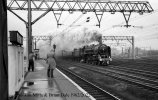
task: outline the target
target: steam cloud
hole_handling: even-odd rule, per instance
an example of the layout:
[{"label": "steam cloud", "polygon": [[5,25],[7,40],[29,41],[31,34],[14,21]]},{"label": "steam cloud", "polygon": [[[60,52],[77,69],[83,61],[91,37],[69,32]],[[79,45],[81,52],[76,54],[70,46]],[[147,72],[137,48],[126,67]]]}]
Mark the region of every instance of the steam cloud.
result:
[{"label": "steam cloud", "polygon": [[[97,30],[91,30],[87,28],[84,28],[80,30],[71,31],[67,31],[57,34],[58,35],[54,37],[51,43],[51,45],[56,44],[56,55],[61,55],[61,51],[63,50],[67,51],[71,51],[75,48],[78,48],[91,43],[98,41],[100,41],[100,40],[102,36]],[[40,50],[40,56],[42,57],[46,57],[46,55],[53,46],[51,46],[49,45],[49,41],[41,41],[38,43],[38,47]],[[50,34],[53,36],[54,36],[54,34]]]}]

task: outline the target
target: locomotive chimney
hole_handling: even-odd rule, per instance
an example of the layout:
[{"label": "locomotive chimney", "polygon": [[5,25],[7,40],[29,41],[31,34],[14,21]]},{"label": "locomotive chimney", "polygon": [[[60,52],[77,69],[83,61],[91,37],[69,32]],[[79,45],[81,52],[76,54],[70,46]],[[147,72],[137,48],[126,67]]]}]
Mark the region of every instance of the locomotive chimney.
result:
[{"label": "locomotive chimney", "polygon": [[102,36],[100,36],[98,41],[101,46],[102,44]]}]

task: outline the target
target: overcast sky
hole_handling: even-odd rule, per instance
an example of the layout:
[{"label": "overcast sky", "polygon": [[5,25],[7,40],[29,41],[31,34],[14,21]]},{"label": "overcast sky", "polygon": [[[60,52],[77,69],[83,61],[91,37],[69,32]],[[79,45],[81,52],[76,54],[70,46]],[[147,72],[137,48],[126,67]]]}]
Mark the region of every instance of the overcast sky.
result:
[{"label": "overcast sky", "polygon": [[[104,13],[101,24],[101,28],[99,28],[96,26],[95,25],[97,24],[97,20],[94,13],[89,13],[82,15],[81,14],[83,13],[79,12],[75,12],[72,14],[67,13],[69,12],[63,12],[62,16],[61,17],[60,23],[64,24],[64,25],[57,28],[55,17],[54,18],[53,12],[48,13],[46,16],[41,19],[36,23],[33,26],[32,34],[35,35],[47,35],[50,33],[55,33],[60,31],[64,29],[69,25],[73,23],[79,16],[81,16],[80,20],[79,20],[73,25],[81,25],[82,27],[75,27],[72,29],[70,27],[70,30],[74,30],[80,29],[83,27],[91,28],[98,30],[104,35],[107,36],[115,35],[118,36],[135,36],[135,42],[136,46],[143,47],[150,47],[154,49],[158,49],[158,44],[157,46],[158,40],[158,11],[157,13],[158,7],[158,1],[156,0],[148,0],[155,11],[155,12],[151,14],[147,14],[141,15],[132,13],[131,17],[131,21],[128,23],[135,26],[144,27],[142,28],[135,28],[113,27],[117,25],[126,24],[123,22],[125,22],[122,14],[120,13],[112,14],[108,13]],[[8,30],[18,30],[25,38],[26,34],[26,28],[25,24],[14,15],[10,12],[8,10]],[[16,11],[17,15],[18,14],[26,20],[27,20],[27,12],[25,11]],[[44,12],[33,12],[33,20],[43,13]],[[90,22],[88,23],[85,22],[87,17],[90,17]],[[132,0],[130,1],[134,1],[136,0]],[[145,0],[141,0],[139,1],[143,1]]]}]

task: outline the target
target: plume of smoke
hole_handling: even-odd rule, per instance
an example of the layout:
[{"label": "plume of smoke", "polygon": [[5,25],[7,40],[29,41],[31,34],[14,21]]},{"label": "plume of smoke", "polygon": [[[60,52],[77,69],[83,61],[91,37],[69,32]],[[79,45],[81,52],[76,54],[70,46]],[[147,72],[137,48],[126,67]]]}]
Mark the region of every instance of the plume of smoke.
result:
[{"label": "plume of smoke", "polygon": [[[102,36],[97,30],[91,30],[87,28],[81,28],[83,29],[71,30],[65,31],[61,33],[57,33],[59,34],[54,38],[53,39],[52,43],[51,43],[52,45],[55,44],[56,46],[56,55],[61,55],[61,51],[63,50],[67,51],[71,51],[75,48],[78,48],[84,46],[82,45],[87,45],[94,42],[99,41],[100,41],[100,40]],[[42,41],[37,44],[39,44],[38,47],[40,50],[40,56],[45,57],[45,56],[50,49],[54,47],[52,46],[49,46],[49,41]],[[53,35],[55,34],[50,34]]]}]

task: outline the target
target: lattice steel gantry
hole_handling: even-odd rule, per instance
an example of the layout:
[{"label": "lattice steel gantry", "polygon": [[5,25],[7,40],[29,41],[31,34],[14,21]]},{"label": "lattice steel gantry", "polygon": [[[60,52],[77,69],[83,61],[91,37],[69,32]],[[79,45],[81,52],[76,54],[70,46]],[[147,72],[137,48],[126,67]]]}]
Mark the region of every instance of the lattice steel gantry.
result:
[{"label": "lattice steel gantry", "polygon": [[[132,12],[133,13],[137,13],[141,14],[145,13],[149,13],[153,11],[153,9],[149,3],[148,1],[115,1],[97,0],[6,0],[8,1],[7,6],[9,11],[11,12],[16,16],[22,21],[26,24],[26,29],[27,27],[28,32],[29,42],[28,45],[32,45],[30,41],[33,41],[31,40],[32,34],[32,25],[34,24],[43,17],[50,12],[54,12],[53,13],[57,22],[57,26],[62,24],[59,23],[63,11],[69,11],[67,12],[72,13],[75,11],[79,11],[83,13],[84,14],[88,12],[94,12],[98,21],[97,27],[98,25],[100,28],[100,24],[104,13],[107,12],[111,12],[109,13],[114,14],[117,12],[122,13],[124,17],[126,24],[125,26],[127,27],[131,26],[129,24],[129,20]],[[15,10],[19,10],[28,11],[28,21],[26,21],[13,11]],[[39,16],[39,17],[32,21],[32,11],[45,11],[44,13]],[[30,48],[29,51],[30,52],[32,46],[27,47]]]},{"label": "lattice steel gantry", "polygon": [[68,11],[71,13],[73,13],[75,11],[79,11],[84,13],[89,12],[94,12],[97,18],[98,22],[98,26],[100,27],[100,23],[104,12],[111,12],[109,13],[114,14],[117,12],[121,12],[123,15],[126,22],[126,27],[130,27],[129,26],[128,22],[132,12],[135,12],[141,14],[145,13],[149,13],[153,11],[153,9],[149,3],[148,1],[115,1],[97,0],[8,0],[8,8],[9,11],[13,12],[13,10],[29,10],[28,6],[30,2],[31,4],[31,11],[46,11],[43,14],[33,21],[32,22],[31,24],[33,24],[38,21],[41,17],[45,16],[48,12],[52,11],[53,12],[58,25],[60,25],[59,22],[63,11]]},{"label": "lattice steel gantry", "polygon": [[103,36],[102,39],[104,41],[110,40],[118,42],[116,43],[119,44],[119,40],[120,41],[126,40],[131,43],[132,47],[132,58],[135,59],[135,47],[134,36]]},{"label": "lattice steel gantry", "polygon": [[49,44],[51,47],[51,43],[54,37],[55,37],[57,36],[53,36],[49,35],[50,36],[32,36],[32,38],[34,41],[35,45],[35,49],[36,49],[36,45],[39,40],[49,40]]}]

